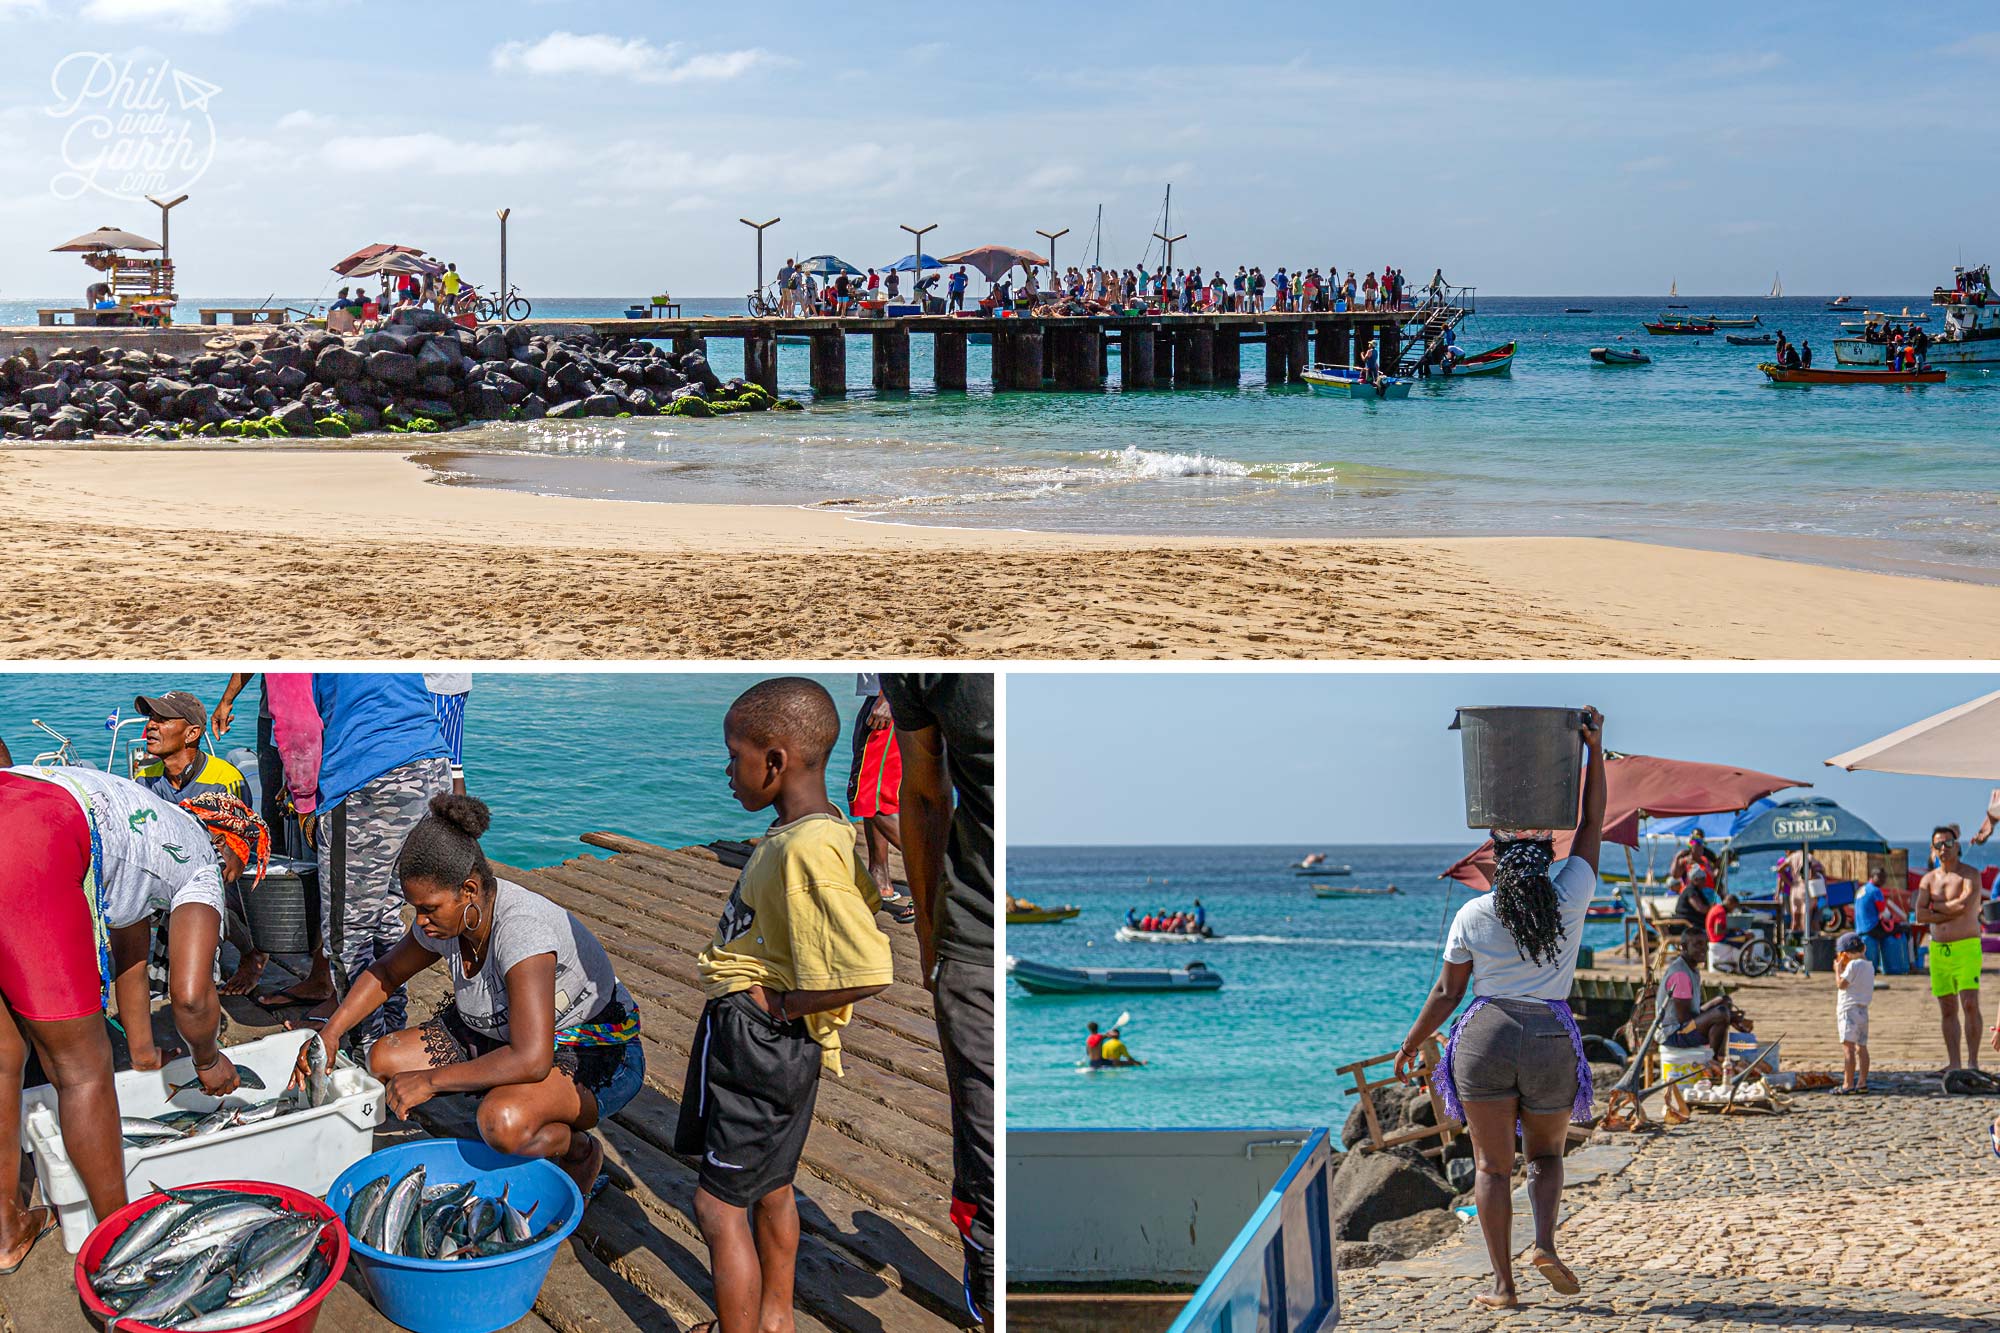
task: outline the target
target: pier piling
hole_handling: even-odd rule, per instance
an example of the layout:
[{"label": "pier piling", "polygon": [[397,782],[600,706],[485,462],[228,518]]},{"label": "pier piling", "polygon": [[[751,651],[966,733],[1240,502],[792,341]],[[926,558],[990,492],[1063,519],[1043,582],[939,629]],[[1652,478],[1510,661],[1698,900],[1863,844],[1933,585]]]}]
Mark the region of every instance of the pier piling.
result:
[{"label": "pier piling", "polygon": [[1304,374],[1310,368],[1311,357],[1307,325],[1303,322],[1292,322],[1285,326],[1282,334],[1288,345],[1286,371],[1286,382],[1293,384],[1302,383]]},{"label": "pier piling", "polygon": [[933,359],[935,387],[941,391],[961,391],[967,388],[967,359],[968,335],[962,332],[940,331],[933,336]]},{"label": "pier piling", "polygon": [[1240,383],[1242,341],[1240,331],[1232,326],[1222,326],[1214,330],[1213,367],[1214,382],[1235,387]]},{"label": "pier piling", "polygon": [[910,386],[910,336],[906,328],[879,329],[872,334],[873,354],[873,386],[878,391],[907,391]]},{"label": "pier piling", "polygon": [[1120,385],[1125,390],[1150,389],[1154,382],[1156,333],[1152,327],[1128,326],[1121,332]]},{"label": "pier piling", "polygon": [[816,331],[810,334],[810,378],[812,390],[816,396],[845,394],[846,388],[846,335],[838,330],[828,331]]},{"label": "pier piling", "polygon": [[1265,378],[1267,386],[1279,386],[1288,382],[1289,374],[1288,367],[1291,345],[1285,333],[1285,325],[1271,323],[1264,326],[1264,340],[1266,368]]},{"label": "pier piling", "polygon": [[1178,349],[1176,332],[1165,326],[1155,326],[1155,353],[1153,387],[1170,387],[1176,379],[1175,365]]},{"label": "pier piling", "polygon": [[1393,323],[1386,323],[1379,327],[1381,343],[1381,365],[1385,372],[1394,373],[1400,362],[1400,327]]},{"label": "pier piling", "polygon": [[676,356],[684,355],[689,352],[699,352],[706,356],[707,351],[706,338],[700,334],[691,330],[676,331],[672,336],[672,348]]},{"label": "pier piling", "polygon": [[744,337],[744,378],[776,396],[778,381],[777,352],[778,347],[775,332],[757,332]]},{"label": "pier piling", "polygon": [[1005,343],[1006,376],[1004,382],[996,378],[996,388],[1032,391],[1043,388],[1044,372],[1044,338],[1042,330],[1032,322],[1023,320],[1020,328],[1008,328],[994,333],[996,355]]},{"label": "pier piling", "polygon": [[1188,382],[1197,385],[1212,385],[1215,380],[1214,358],[1215,330],[1212,325],[1198,325],[1187,330],[1185,344]]},{"label": "pier piling", "polygon": [[1085,391],[1100,389],[1103,383],[1103,333],[1097,325],[1078,322],[1052,329],[1048,335],[1053,354],[1053,377],[1057,390]]},{"label": "pier piling", "polygon": [[1315,358],[1318,362],[1331,365],[1350,365],[1355,363],[1347,325],[1326,320],[1315,327]]}]

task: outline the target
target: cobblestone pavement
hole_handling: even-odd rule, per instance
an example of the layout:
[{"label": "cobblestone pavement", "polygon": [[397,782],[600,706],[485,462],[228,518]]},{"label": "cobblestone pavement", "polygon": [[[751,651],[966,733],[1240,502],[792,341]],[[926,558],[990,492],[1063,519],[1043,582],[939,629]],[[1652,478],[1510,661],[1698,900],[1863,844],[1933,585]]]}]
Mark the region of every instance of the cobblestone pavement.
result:
[{"label": "cobblestone pavement", "polygon": [[1342,1326],[1357,1329],[1422,1328],[1428,1333],[1465,1329],[1633,1330],[1900,1329],[1961,1333],[2000,1331],[2000,1167],[1987,1142],[2000,1099],[1943,1097],[1935,1080],[1889,1074],[1881,1090],[1864,1098],[1798,1093],[1785,1114],[1749,1117],[1708,1115],[1649,1138],[1625,1171],[1569,1192],[1560,1245],[1584,1281],[1580,1296],[1556,1296],[1530,1268],[1517,1273],[1526,1308],[1507,1314],[1475,1308],[1471,1299],[1486,1279],[1399,1276],[1391,1269],[1347,1272],[1340,1275]]}]

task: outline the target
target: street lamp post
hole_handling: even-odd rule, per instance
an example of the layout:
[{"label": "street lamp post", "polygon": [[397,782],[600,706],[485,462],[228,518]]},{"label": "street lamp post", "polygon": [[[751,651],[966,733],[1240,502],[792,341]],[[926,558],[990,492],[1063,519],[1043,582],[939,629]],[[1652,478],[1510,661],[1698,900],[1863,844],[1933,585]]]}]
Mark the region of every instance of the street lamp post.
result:
[{"label": "street lamp post", "polygon": [[500,231],[499,268],[499,287],[496,304],[501,321],[506,319],[506,309],[510,301],[507,279],[508,254],[507,237],[507,225],[511,211],[510,207],[496,210]]},{"label": "street lamp post", "polygon": [[763,285],[763,253],[762,242],[764,230],[779,222],[781,218],[775,217],[763,223],[754,222],[746,218],[738,218],[741,223],[752,228],[756,233],[757,273],[756,292],[761,297]]},{"label": "street lamp post", "polygon": [[1156,231],[1153,235],[1157,239],[1162,240],[1165,245],[1165,266],[1170,278],[1172,274],[1173,264],[1172,256],[1174,244],[1187,238],[1186,232],[1170,236]]},{"label": "street lamp post", "polygon": [[[923,237],[930,231],[936,229],[938,224],[929,224],[921,228],[912,227],[906,224],[899,224],[902,230],[912,234],[914,245],[914,255],[917,265],[916,286],[913,286],[913,295],[921,292],[921,283],[924,267]],[[922,299],[919,294],[919,308],[922,313]]]},{"label": "street lamp post", "polygon": [[1044,238],[1048,243],[1048,260],[1050,271],[1051,289],[1056,288],[1058,281],[1055,260],[1055,241],[1062,236],[1069,233],[1070,229],[1066,227],[1053,233],[1038,228],[1036,234]]},{"label": "street lamp post", "polygon": [[161,210],[161,259],[163,264],[171,263],[170,240],[170,213],[173,208],[186,201],[190,197],[185,193],[171,200],[162,200],[152,196],[145,196]]}]

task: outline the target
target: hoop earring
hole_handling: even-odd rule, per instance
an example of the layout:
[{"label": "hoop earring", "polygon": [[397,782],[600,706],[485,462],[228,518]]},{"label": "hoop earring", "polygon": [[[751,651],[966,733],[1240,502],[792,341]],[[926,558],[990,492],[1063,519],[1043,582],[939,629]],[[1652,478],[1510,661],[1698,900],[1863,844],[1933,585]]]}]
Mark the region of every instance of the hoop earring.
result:
[{"label": "hoop earring", "polygon": [[[462,919],[462,930],[468,932],[476,928],[476,922]],[[468,906],[466,916],[469,917],[474,910],[478,908],[479,904],[475,898]]]}]

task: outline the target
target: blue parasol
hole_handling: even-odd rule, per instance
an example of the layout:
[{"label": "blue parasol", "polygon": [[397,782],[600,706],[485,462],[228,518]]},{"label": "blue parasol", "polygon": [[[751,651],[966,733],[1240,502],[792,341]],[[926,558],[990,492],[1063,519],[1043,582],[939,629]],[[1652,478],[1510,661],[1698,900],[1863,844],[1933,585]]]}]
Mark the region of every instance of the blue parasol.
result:
[{"label": "blue parasol", "polygon": [[816,255],[798,265],[800,271],[809,274],[823,276],[833,276],[841,274],[859,277],[864,271],[835,256],[829,255]]},{"label": "blue parasol", "polygon": [[891,264],[882,267],[877,271],[884,272],[896,271],[901,272],[938,269],[943,267],[939,260],[930,255],[907,255]]},{"label": "blue parasol", "polygon": [[1731,853],[1740,856],[1752,853],[1782,851],[1808,847],[1819,850],[1887,851],[1887,842],[1871,825],[1828,798],[1814,797],[1776,803],[1766,809],[1749,812],[1732,834]]}]

